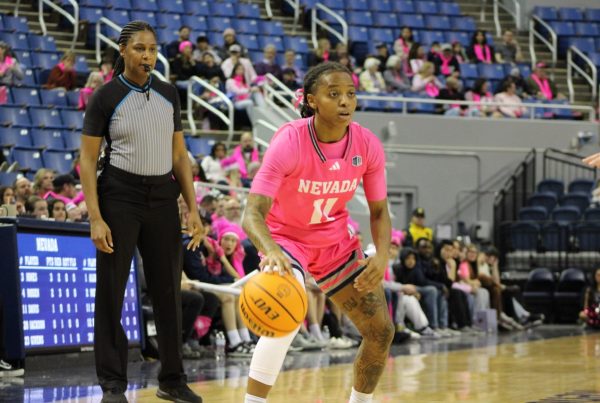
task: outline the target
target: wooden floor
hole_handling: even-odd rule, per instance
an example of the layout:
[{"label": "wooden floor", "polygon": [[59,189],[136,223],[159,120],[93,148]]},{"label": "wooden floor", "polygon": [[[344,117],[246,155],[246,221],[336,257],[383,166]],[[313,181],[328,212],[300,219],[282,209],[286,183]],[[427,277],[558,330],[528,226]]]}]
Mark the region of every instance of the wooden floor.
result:
[{"label": "wooden floor", "polygon": [[[501,345],[443,353],[413,355],[390,358],[375,395],[375,402],[531,402],[538,401],[549,402],[600,401],[600,334]],[[269,398],[269,403],[310,403],[347,402],[352,383],[352,366],[348,364],[327,367],[286,371],[281,374]],[[232,403],[243,402],[246,378],[240,378],[191,384],[192,389],[201,394],[206,403]],[[127,395],[131,402],[163,402],[154,396],[156,388],[131,391]],[[82,402],[99,402],[100,396],[94,396],[79,400]]]}]

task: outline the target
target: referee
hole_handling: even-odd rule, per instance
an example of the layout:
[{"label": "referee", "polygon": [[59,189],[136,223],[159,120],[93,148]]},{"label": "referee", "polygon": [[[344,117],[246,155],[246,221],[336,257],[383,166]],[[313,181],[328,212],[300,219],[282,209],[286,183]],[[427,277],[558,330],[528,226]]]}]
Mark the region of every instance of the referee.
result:
[{"label": "referee", "polygon": [[[132,21],[123,28],[118,39],[120,55],[115,63],[113,79],[95,92],[86,110],[81,147],[81,179],[89,213],[92,239],[97,249],[97,286],[95,304],[94,346],[97,375],[104,394],[102,402],[126,402],[128,341],[120,323],[124,293],[136,245],[144,262],[144,271],[153,305],[158,337],[161,366],[157,396],[162,399],[180,402],[202,402],[201,398],[188,388],[182,364],[180,279],[182,267],[181,228],[178,216],[177,197],[182,193],[190,211],[187,227],[193,239],[190,248],[195,249],[201,241],[203,229],[195,203],[191,169],[183,136],[178,92],[174,86],[153,78],[149,73],[155,66],[158,48],[155,30],[146,22]],[[97,179],[97,163],[103,138],[106,142],[104,165],[101,174]]]}]

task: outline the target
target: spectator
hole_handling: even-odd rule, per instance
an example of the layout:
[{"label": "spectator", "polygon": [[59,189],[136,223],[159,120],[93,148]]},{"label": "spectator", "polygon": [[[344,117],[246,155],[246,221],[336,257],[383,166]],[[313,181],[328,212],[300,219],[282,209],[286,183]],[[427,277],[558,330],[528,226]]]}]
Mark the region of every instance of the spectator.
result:
[{"label": "spectator", "polygon": [[364,63],[364,71],[360,74],[359,78],[360,84],[360,89],[367,92],[372,93],[380,93],[386,91],[386,87],[385,82],[382,75],[379,71],[380,60],[376,58],[372,57],[368,57]]},{"label": "spectator", "polygon": [[349,53],[348,48],[348,47],[345,43],[341,42],[340,42],[336,45],[335,52],[331,54],[329,61],[334,61],[339,62],[343,57],[347,57],[349,58],[352,65],[353,65],[357,62],[356,61],[353,56]]},{"label": "spectator", "polygon": [[0,41],[0,84],[3,85],[11,86],[19,84],[24,77],[24,74],[21,68],[20,64],[15,57],[10,55],[10,46],[6,42]]},{"label": "spectator", "polygon": [[438,57],[441,52],[441,46],[439,42],[435,41],[431,43],[431,45],[426,57],[428,61],[434,63],[435,59]]},{"label": "spectator", "polygon": [[21,176],[16,179],[13,186],[15,197],[16,202],[24,205],[29,198],[33,195],[31,182],[25,176]]},{"label": "spectator", "polygon": [[380,61],[379,68],[379,70],[382,74],[385,70],[385,68],[388,60],[390,56],[388,48],[386,44],[384,43],[380,43],[376,45],[377,54],[376,58]]},{"label": "spectator", "polygon": [[420,44],[416,42],[412,44],[409,54],[408,52],[408,76],[411,77],[417,74],[420,70],[424,63],[427,62],[425,48]]},{"label": "spectator", "polygon": [[242,182],[244,188],[249,188],[251,187],[252,181],[260,168],[261,164],[259,161],[253,161],[248,164],[247,169],[247,178],[242,178],[241,182]]},{"label": "spectator", "polygon": [[[465,97],[464,92],[460,88],[460,83],[458,79],[454,77],[448,77],[446,80],[446,87],[441,90],[437,98],[441,100],[464,101]],[[474,109],[469,109],[467,105],[449,104],[451,105],[446,105],[439,110],[447,116],[474,116],[470,112],[474,110],[477,111],[476,115],[480,115],[478,111]]]},{"label": "spectator", "polygon": [[295,50],[289,49],[284,52],[284,63],[281,67],[283,71],[286,68],[292,69],[295,71],[297,79],[301,82],[304,77],[304,71],[298,67],[297,62]]},{"label": "spectator", "polygon": [[32,216],[38,219],[44,219],[44,220],[48,219],[49,214],[47,201],[37,196],[30,196],[25,205],[25,207],[27,214]]},{"label": "spectator", "polygon": [[386,64],[386,69],[383,75],[385,83],[387,87],[387,92],[403,92],[408,91],[412,88],[405,74],[403,67],[403,62],[401,57],[396,54],[389,57]]},{"label": "spectator", "polygon": [[214,57],[212,53],[208,52],[204,52],[202,55],[202,61],[198,65],[198,74],[202,77],[206,79],[210,80],[215,77],[219,78],[221,82],[225,82],[225,76],[222,69],[216,62]]},{"label": "spectator", "polygon": [[103,82],[106,83],[112,80],[114,71],[113,68],[114,61],[112,58],[105,56],[100,64],[99,68],[99,72],[103,78]]},{"label": "spectator", "polygon": [[226,83],[226,87],[227,93],[232,95],[235,109],[240,110],[245,110],[249,118],[252,120],[253,116],[253,110],[254,106],[264,106],[264,99],[257,86],[250,85],[247,76],[244,65],[238,62],[234,67],[231,76]]},{"label": "spectator", "polygon": [[401,28],[401,33],[394,43],[394,52],[400,56],[404,55],[405,58],[409,56],[409,54],[412,49],[414,42],[414,37],[411,28],[405,26]]},{"label": "spectator", "polygon": [[94,91],[103,85],[105,81],[103,76],[101,72],[91,72],[88,77],[87,81],[84,88],[80,89],[79,93],[78,110],[85,110],[87,106],[88,102]]},{"label": "spectator", "polygon": [[452,43],[452,51],[454,56],[460,64],[466,63],[468,60],[468,58],[464,49],[461,43],[457,41],[456,41]]},{"label": "spectator", "polygon": [[[177,40],[173,41],[167,45],[166,49],[167,57],[170,61],[174,60],[181,51],[180,47],[181,43],[185,42],[189,42],[191,32],[191,28],[185,25],[182,25],[179,30],[179,36]],[[193,48],[193,43],[192,46]]]},{"label": "spectator", "polygon": [[236,65],[241,64],[244,69],[244,74],[245,82],[250,85],[256,82],[257,75],[253,66],[250,60],[242,56],[242,48],[239,44],[235,44],[230,47],[229,52],[229,57],[220,65],[225,77],[231,77],[234,73]]},{"label": "spectator", "polygon": [[64,201],[68,207],[78,205],[84,198],[83,192],[78,193],[75,186],[76,182],[73,176],[69,174],[61,175],[54,178],[53,183],[54,190],[48,193],[43,197],[46,199],[59,199]]},{"label": "spectator", "polygon": [[53,199],[48,202],[48,210],[50,218],[57,222],[65,222],[67,219],[67,215],[66,206],[63,200]]},{"label": "spectator", "polygon": [[[240,166],[236,163],[232,163],[225,167],[226,181],[225,185],[235,188],[243,188],[242,178],[240,172]],[[229,195],[233,196],[234,198],[238,198],[238,191],[233,189],[229,191]]]},{"label": "spectator", "polygon": [[442,44],[441,47],[441,51],[433,58],[433,62],[435,65],[435,75],[443,75],[446,77],[452,75],[456,77],[460,74],[460,65],[457,59],[454,55],[450,44]]},{"label": "spectator", "polygon": [[215,212],[217,208],[217,198],[209,193],[208,195],[204,196],[201,201],[199,206],[200,216],[206,218],[206,217],[210,218]]},{"label": "spectator", "polygon": [[502,43],[497,46],[495,55],[497,63],[518,63],[523,61],[523,57],[519,43],[514,39],[514,33],[510,30],[506,30],[503,35],[503,39]]},{"label": "spectator", "polygon": [[281,79],[282,75],[281,68],[276,61],[276,55],[277,53],[275,45],[269,44],[264,47],[263,52],[263,61],[256,64],[255,67],[256,74],[259,76],[264,76],[269,73],[275,76],[276,78]]},{"label": "spectator", "polygon": [[521,99],[517,94],[516,84],[511,80],[506,80],[504,83],[503,91],[495,95],[495,101],[504,104],[509,104],[499,106],[499,111],[504,117],[515,118],[519,118],[528,113],[527,108],[519,105],[523,103]]},{"label": "spectator", "polygon": [[424,62],[418,72],[413,78],[411,90],[415,92],[418,92],[431,98],[435,98],[439,95],[440,91],[443,87],[443,85],[437,78],[434,74],[434,67],[433,63],[429,62]]},{"label": "spectator", "polygon": [[320,38],[318,41],[318,45],[316,49],[309,54],[308,59],[308,66],[312,67],[316,65],[330,60],[331,52],[330,54],[331,48],[331,44],[328,38]]},{"label": "spectator", "polygon": [[196,62],[199,63],[203,62],[203,54],[208,53],[212,55],[215,63],[219,65],[222,61],[218,54],[210,45],[209,41],[207,37],[203,35],[197,37],[196,48],[193,52],[193,57]]},{"label": "spectator", "polygon": [[498,92],[501,92],[505,88],[508,81],[515,83],[516,89],[516,95],[522,98],[527,97],[529,93],[529,91],[527,83],[522,76],[519,68],[515,66],[511,70],[509,75],[499,82],[498,87]]},{"label": "spectator", "polygon": [[297,77],[296,72],[294,69],[290,68],[285,68],[282,72],[282,83],[288,87],[291,91],[295,91],[300,88],[301,88],[301,85]]},{"label": "spectator", "polygon": [[487,40],[485,32],[481,30],[478,30],[473,34],[470,46],[467,50],[467,54],[469,58],[472,63],[483,63],[490,64],[495,63],[495,56],[493,47],[492,47],[487,44]]},{"label": "spectator", "polygon": [[360,83],[359,78],[355,71],[353,70],[355,70],[350,58],[347,56],[343,56],[339,61],[339,63],[348,68],[348,69],[351,73],[351,76],[355,87],[357,90],[360,86]]},{"label": "spectator", "polygon": [[215,49],[217,52],[219,57],[224,61],[230,56],[230,49],[232,45],[239,45],[239,53],[241,57],[245,57],[247,52],[245,48],[238,41],[236,37],[236,31],[232,28],[226,28],[223,33],[223,45],[219,48]]},{"label": "spectator", "polygon": [[537,99],[550,101],[554,99],[561,100],[566,98],[563,93],[559,93],[555,83],[547,75],[545,63],[537,63],[533,71],[533,72],[527,80],[527,86],[530,90],[530,93],[536,97]]},{"label": "spectator", "polygon": [[588,328],[595,329],[600,328],[600,316],[598,313],[600,306],[600,268],[597,268],[594,273],[591,286],[587,287],[584,293],[583,309],[579,314],[579,318],[584,321]]},{"label": "spectator", "polygon": [[206,175],[208,180],[214,183],[217,183],[225,180],[225,171],[222,165],[221,161],[226,157],[227,151],[226,145],[222,142],[217,142],[212,146],[211,150],[210,155],[204,157],[201,163],[201,165]]},{"label": "spectator", "polygon": [[13,188],[9,186],[0,186],[0,205],[5,204],[13,205],[16,202],[15,195]]},{"label": "spectator", "polygon": [[63,88],[68,91],[69,91],[75,88],[77,83],[77,76],[74,67],[76,59],[75,53],[71,51],[67,51],[62,57],[60,61],[50,72],[50,74],[46,83],[43,87],[49,89]]},{"label": "spectator", "polygon": [[468,111],[474,116],[484,116],[501,117],[501,113],[497,112],[497,108],[493,106],[485,105],[493,102],[493,96],[489,90],[489,84],[486,79],[480,78],[475,81],[473,88],[465,94],[465,99],[468,101],[472,101],[478,103],[475,105],[470,107],[473,111]]},{"label": "spectator", "polygon": [[179,43],[179,48],[178,52],[171,63],[172,69],[172,73],[175,77],[175,83],[181,94],[186,91],[191,77],[199,74],[199,67],[192,55],[193,49],[193,45],[191,41],[187,40]]},{"label": "spectator", "polygon": [[53,181],[55,176],[55,172],[51,169],[41,168],[35,173],[34,180],[32,190],[33,194],[39,197],[45,198],[46,193],[53,190]]},{"label": "spectator", "polygon": [[405,236],[405,241],[404,246],[413,247],[415,240],[422,238],[424,238],[429,240],[433,240],[433,230],[430,228],[425,226],[425,210],[419,207],[413,210],[412,214],[411,221],[407,230],[403,231]]}]

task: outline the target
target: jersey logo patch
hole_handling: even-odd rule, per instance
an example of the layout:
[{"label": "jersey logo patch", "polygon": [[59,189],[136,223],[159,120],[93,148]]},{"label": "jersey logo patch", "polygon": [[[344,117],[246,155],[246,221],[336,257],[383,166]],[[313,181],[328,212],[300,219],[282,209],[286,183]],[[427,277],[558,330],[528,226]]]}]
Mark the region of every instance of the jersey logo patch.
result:
[{"label": "jersey logo patch", "polygon": [[352,157],[352,166],[357,167],[361,166],[362,164],[362,157],[357,155],[357,156]]},{"label": "jersey logo patch", "polygon": [[329,169],[330,171],[334,171],[342,169],[341,168],[341,167],[339,163],[339,162],[336,161]]}]

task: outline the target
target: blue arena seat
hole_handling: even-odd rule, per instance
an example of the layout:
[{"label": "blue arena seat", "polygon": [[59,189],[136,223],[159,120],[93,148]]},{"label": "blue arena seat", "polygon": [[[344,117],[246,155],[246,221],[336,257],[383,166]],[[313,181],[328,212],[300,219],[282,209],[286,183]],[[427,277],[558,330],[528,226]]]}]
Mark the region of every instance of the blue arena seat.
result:
[{"label": "blue arena seat", "polygon": [[108,8],[126,10],[130,10],[132,9],[132,5],[130,0],[105,0],[105,4]]},{"label": "blue arena seat", "polygon": [[560,21],[554,21],[549,24],[558,36],[571,36],[575,35],[575,28],[574,23],[570,22]]},{"label": "blue arena seat", "polygon": [[349,25],[366,26],[374,26],[373,14],[369,11],[348,11],[346,16],[346,20]]},{"label": "blue arena seat", "polygon": [[555,321],[559,323],[575,323],[578,319],[578,314],[581,309],[581,303],[584,291],[587,284],[584,272],[576,268],[569,268],[561,272],[554,297],[555,307]]},{"label": "blue arena seat", "polygon": [[367,43],[369,40],[369,31],[368,27],[349,27],[348,34],[349,34],[349,38],[352,43]]},{"label": "blue arena seat", "polygon": [[558,198],[554,193],[548,192],[542,192],[534,194],[530,197],[528,201],[528,205],[532,207],[536,206],[540,206],[545,208],[547,212],[552,212],[558,202]]},{"label": "blue arena seat", "polygon": [[55,129],[32,129],[31,134],[33,146],[39,148],[45,148],[59,150],[65,150],[65,145],[61,130]]},{"label": "blue arena seat", "polygon": [[480,77],[479,74],[477,64],[469,63],[463,63],[460,67],[461,72],[461,76],[465,79],[477,79]]},{"label": "blue arena seat", "polygon": [[62,109],[61,114],[64,126],[70,129],[75,130],[81,130],[83,127],[83,111],[72,110]]},{"label": "blue arena seat", "polygon": [[5,32],[0,34],[0,40],[5,42],[13,49],[26,51],[30,51],[30,47],[28,39],[28,35],[24,33],[11,33]]},{"label": "blue arena seat", "polygon": [[446,42],[446,38],[443,31],[420,31],[419,34],[421,44],[430,45],[435,42],[442,43]]},{"label": "blue arena seat", "polygon": [[397,0],[392,4],[393,10],[394,11],[400,13],[405,13],[410,14],[415,13],[415,9],[414,2],[410,0]]},{"label": "blue arena seat", "polygon": [[426,15],[434,14],[438,14],[439,10],[438,9],[438,3],[434,1],[421,1],[423,0],[415,2],[415,11],[418,13]]},{"label": "blue arena seat", "polygon": [[1,106],[0,109],[0,124],[6,126],[31,127],[31,122],[28,110],[29,109],[17,107]]},{"label": "blue arena seat", "polygon": [[260,7],[256,4],[249,4],[239,3],[235,5],[235,12],[237,17],[242,18],[251,19],[255,19],[259,20],[261,18],[260,11]]},{"label": "blue arena seat", "polygon": [[154,12],[148,11],[133,11],[129,14],[131,14],[131,18],[134,20],[142,20],[148,22],[151,26],[155,27],[159,26],[156,14]]},{"label": "blue arena seat", "polygon": [[561,20],[566,21],[582,21],[584,18],[583,10],[579,8],[571,7],[562,7],[558,9],[558,15]]},{"label": "blue arena seat", "polygon": [[0,129],[0,147],[11,147],[15,146],[28,147],[32,146],[30,134],[30,129],[26,128],[19,128],[14,127],[10,128],[4,128]]},{"label": "blue arena seat", "polygon": [[157,12],[159,11],[157,0],[131,0],[132,4],[132,9],[135,10],[139,10]]},{"label": "blue arena seat", "polygon": [[562,224],[568,224],[573,223],[579,221],[581,215],[581,211],[578,207],[574,206],[562,206],[555,208],[551,215],[552,220]]},{"label": "blue arena seat", "polygon": [[480,77],[482,77],[491,80],[502,80],[505,76],[504,66],[501,64],[491,64],[479,63],[478,68]]},{"label": "blue arena seat", "polygon": [[469,34],[470,33],[465,32],[453,31],[448,31],[444,34],[446,34],[447,41],[451,43],[458,42],[465,48],[470,45],[471,38]]},{"label": "blue arena seat", "polygon": [[370,0],[369,3],[369,9],[378,12],[382,12],[391,13],[393,10],[393,1],[389,0]]},{"label": "blue arena seat", "polygon": [[596,185],[596,181],[589,179],[577,179],[570,182],[568,188],[568,193],[579,193],[590,194]]},{"label": "blue arena seat", "polygon": [[569,193],[560,198],[560,206],[573,206],[578,208],[581,213],[586,210],[590,204],[590,195],[586,193]]},{"label": "blue arena seat", "polygon": [[262,49],[266,46],[270,44],[274,45],[276,48],[278,53],[279,52],[283,52],[285,51],[285,47],[283,42],[283,38],[278,36],[261,36],[258,38],[258,42],[260,46],[260,49]]},{"label": "blue arena seat", "polygon": [[233,26],[231,18],[225,17],[212,17],[208,19],[207,18],[207,22],[208,30],[213,31],[217,31],[221,33],[227,28]]},{"label": "blue arena seat", "polygon": [[589,21],[600,22],[600,8],[587,8],[585,12],[585,17],[587,21]]},{"label": "blue arena seat", "polygon": [[208,31],[208,25],[206,16],[197,15],[193,16],[188,15],[183,15],[181,21],[182,25],[186,25],[194,28],[194,32],[204,32]]},{"label": "blue arena seat", "polygon": [[122,27],[126,25],[131,19],[130,15],[128,10],[105,10],[103,13],[104,17],[108,18],[116,24]]},{"label": "blue arena seat", "polygon": [[278,21],[259,21],[261,29],[263,35],[274,36],[285,36],[284,28],[282,23]]},{"label": "blue arena seat", "polygon": [[76,151],[80,149],[81,143],[81,132],[75,131],[63,131],[63,138],[65,145],[65,149],[68,150],[72,150]]},{"label": "blue arena seat", "polygon": [[451,22],[449,17],[444,15],[425,15],[425,24],[428,29],[443,30],[451,30]]},{"label": "blue arena seat", "polygon": [[345,9],[345,2],[342,0],[323,0],[323,5],[333,10],[340,10]]},{"label": "blue arena seat", "polygon": [[261,50],[264,48],[263,47],[259,41],[259,36],[257,35],[240,34],[236,35],[238,42],[241,44],[245,47],[250,50]]},{"label": "blue arena seat", "polygon": [[556,179],[546,179],[539,182],[537,188],[538,192],[550,192],[555,194],[559,199],[564,193],[564,189],[565,187],[564,182]]},{"label": "blue arena seat", "polygon": [[44,106],[61,107],[68,107],[67,95],[67,91],[60,89],[47,90],[41,89],[40,93],[42,101]]},{"label": "blue arena seat", "polygon": [[558,20],[559,18],[556,8],[552,7],[547,7],[537,6],[533,8],[532,14],[546,21]]},{"label": "blue arena seat", "polygon": [[396,28],[398,25],[398,20],[395,14],[387,12],[375,12],[374,15],[373,20],[375,26],[382,27]]},{"label": "blue arena seat", "polygon": [[20,147],[14,147],[11,151],[11,156],[13,161],[17,162],[23,168],[31,170],[36,171],[43,167],[43,164],[40,150],[36,148]]},{"label": "blue arena seat", "polygon": [[449,16],[458,16],[462,15],[460,7],[457,3],[453,2],[442,2],[440,3],[439,4],[439,14]]},{"label": "blue arena seat", "polygon": [[184,2],[184,9],[185,13],[194,16],[210,16],[210,11],[208,7],[208,3],[205,1],[197,1],[189,0]]},{"label": "blue arena seat", "polygon": [[0,172],[0,186],[12,186],[14,182],[17,178],[18,173],[16,172],[9,172],[11,173],[5,172]]},{"label": "blue arena seat", "polygon": [[60,59],[57,53],[45,53],[39,52],[41,53],[32,53],[32,67],[43,70],[50,70],[58,63]]},{"label": "blue arena seat", "polygon": [[520,221],[542,221],[547,219],[548,213],[545,207],[539,206],[533,206],[529,207],[524,207],[520,209],[518,215]]},{"label": "blue arena seat", "polygon": [[577,36],[596,36],[600,35],[600,30],[597,23],[585,22],[578,22],[574,24],[575,26],[575,32]]},{"label": "blue arena seat", "polygon": [[236,17],[235,10],[233,4],[229,3],[213,2],[209,2],[209,8],[211,15],[225,17]]},{"label": "blue arena seat", "polygon": [[286,36],[284,39],[284,45],[286,49],[293,49],[297,53],[306,54],[310,52],[310,47],[306,38],[297,36],[299,37]]},{"label": "blue arena seat", "polygon": [[451,18],[452,29],[462,31],[474,32],[477,28],[475,21],[472,17],[464,16],[460,16],[456,17]]},{"label": "blue arena seat", "polygon": [[584,220],[587,221],[600,221],[600,207],[590,207],[585,211],[584,216]]},{"label": "blue arena seat", "polygon": [[185,14],[184,4],[183,6],[183,0],[158,0],[158,7],[160,12],[170,13],[175,14]]},{"label": "blue arena seat", "polygon": [[21,106],[40,106],[41,102],[38,89],[32,88],[20,88],[14,87],[10,89],[13,99],[13,104]]},{"label": "blue arena seat", "polygon": [[103,10],[99,8],[95,8],[83,7],[81,8],[80,9],[80,20],[84,21],[88,21],[89,23],[93,24],[97,23],[99,19],[103,16]]},{"label": "blue arena seat", "polygon": [[59,110],[53,109],[49,109],[41,107],[34,108],[30,108],[30,114],[33,127],[52,128],[63,128],[63,123],[60,114]]},{"label": "blue arena seat", "polygon": [[259,22],[258,20],[250,19],[238,19],[233,21],[234,26],[233,27],[238,34],[248,34],[257,35],[261,33]]},{"label": "blue arena seat", "polygon": [[579,250],[584,251],[591,251],[598,252],[598,245],[600,245],[600,223],[596,222],[582,222],[584,223],[577,224],[574,229],[575,231],[575,236]]},{"label": "blue arena seat", "polygon": [[15,50],[14,53],[17,59],[23,68],[29,68],[29,69],[33,68],[33,63],[30,51],[25,51]]},{"label": "blue arena seat", "polygon": [[553,310],[555,283],[552,273],[546,268],[536,268],[529,273],[529,276],[524,288],[523,294],[523,298],[525,306],[531,313],[543,314],[550,319],[553,315]]},{"label": "blue arena seat", "polygon": [[196,157],[209,155],[212,147],[216,142],[214,138],[198,137],[186,136],[186,143],[189,151]]},{"label": "blue arena seat", "polygon": [[[179,30],[182,25],[187,25],[180,14],[175,14],[157,13],[156,16],[157,23],[160,28],[172,30]],[[189,25],[194,31],[196,26]]]},{"label": "blue arena seat", "polygon": [[43,159],[44,165],[47,168],[53,169],[59,173],[67,173],[71,171],[73,163],[73,155],[70,151],[66,151],[44,150],[42,155]]},{"label": "blue arena seat", "polygon": [[406,14],[402,14],[398,16],[399,24],[401,27],[405,26],[409,27],[413,29],[419,29],[425,28],[425,24],[423,16],[419,14],[411,14],[413,15]]},{"label": "blue arena seat", "polygon": [[4,30],[7,31],[19,33],[26,33],[30,32],[27,18],[23,17],[16,17],[4,15],[2,21]]},{"label": "blue arena seat", "polygon": [[388,28],[371,28],[369,31],[370,40],[374,43],[378,43],[381,42],[386,43],[390,42],[390,38],[394,38],[393,32],[392,29]]},{"label": "blue arena seat", "polygon": [[28,38],[29,44],[29,48],[34,51],[57,52],[57,49],[54,37],[50,36],[44,36],[31,34]]},{"label": "blue arena seat", "polygon": [[346,9],[355,10],[365,11],[369,10],[369,4],[368,0],[353,0],[350,2],[346,2]]},{"label": "blue arena seat", "polygon": [[510,237],[512,250],[521,251],[532,251],[537,249],[540,229],[538,224],[531,222],[527,222],[518,222],[510,224]]},{"label": "blue arena seat", "polygon": [[541,232],[541,238],[544,251],[568,251],[568,226],[562,224],[558,222],[551,222],[543,225]]}]

